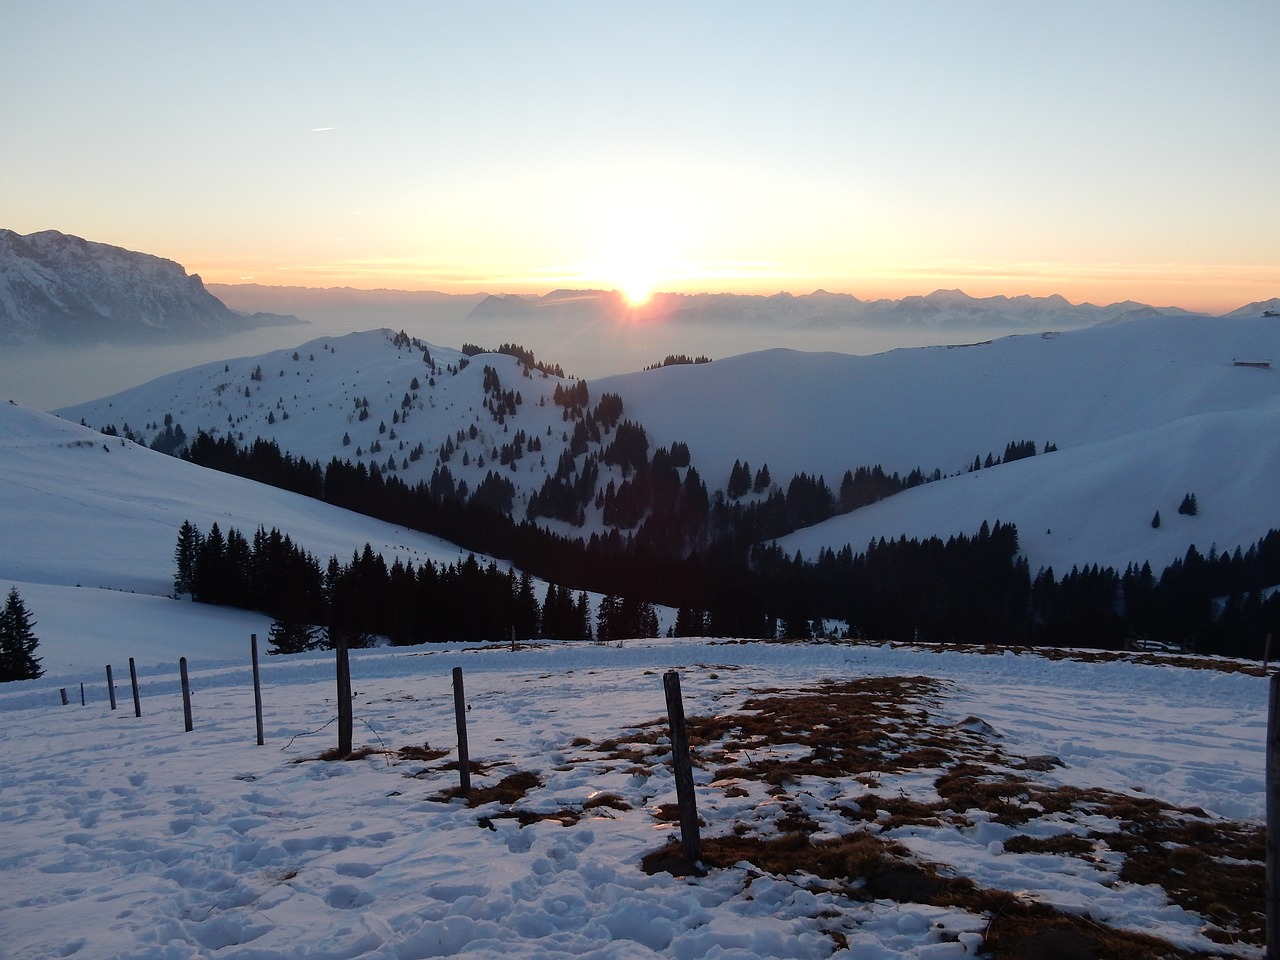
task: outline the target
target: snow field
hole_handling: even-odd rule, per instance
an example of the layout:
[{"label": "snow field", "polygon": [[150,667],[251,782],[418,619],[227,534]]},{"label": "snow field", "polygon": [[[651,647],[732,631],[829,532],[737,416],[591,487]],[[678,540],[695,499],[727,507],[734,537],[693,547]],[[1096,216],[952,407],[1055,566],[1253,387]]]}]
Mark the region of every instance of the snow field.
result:
[{"label": "snow field", "polygon": [[[255,745],[249,662],[192,661],[194,732],[184,734],[176,667],[143,671],[143,717],[134,718],[124,671],[120,709],[111,713],[99,681],[86,705],[57,706],[58,676],[22,683],[0,700],[7,762],[0,821],[9,896],[0,907],[9,956],[122,958],[467,957],[967,957],[976,952],[988,919],[962,910],[889,900],[854,902],[815,878],[772,876],[745,862],[695,879],[642,872],[640,858],[666,844],[677,828],[654,814],[675,800],[660,674],[679,668],[689,716],[736,712],[753,690],[811,688],[824,678],[924,676],[944,677],[944,697],[929,710],[931,724],[960,725],[1017,756],[1057,755],[1067,764],[1037,775],[1038,780],[1131,792],[1250,821],[1261,819],[1266,682],[1257,676],[1134,664],[1052,661],[1026,653],[991,656],[896,647],[648,641],[617,648],[585,644],[352,651],[355,741],[380,751],[350,762],[307,761],[335,744],[332,654],[262,658],[266,746]],[[975,811],[959,825],[893,827],[884,834],[948,871],[1120,927],[1152,933],[1188,948],[1259,957],[1254,947],[1223,948],[1203,937],[1204,919],[1170,904],[1160,888],[1119,882],[1117,854],[1101,849],[1096,860],[1002,850],[1012,830]],[[769,837],[791,803],[819,822],[813,840],[864,829],[832,809],[864,795],[937,799],[931,778],[918,772],[881,775],[874,784],[803,776],[778,796],[756,780],[711,784],[712,769],[694,768],[704,838],[742,829]],[[452,667],[465,671],[474,789],[491,786],[512,772],[534,772],[543,783],[518,801],[469,807],[446,794],[455,784]],[[1083,832],[1108,825],[1053,815],[1028,823],[1023,833]],[[436,761],[406,761],[380,750],[425,745],[451,753]],[[642,745],[647,735],[652,749],[642,763],[599,747],[607,741]],[[615,806],[585,807],[602,794],[622,801]],[[797,751],[779,743],[778,759]]]}]

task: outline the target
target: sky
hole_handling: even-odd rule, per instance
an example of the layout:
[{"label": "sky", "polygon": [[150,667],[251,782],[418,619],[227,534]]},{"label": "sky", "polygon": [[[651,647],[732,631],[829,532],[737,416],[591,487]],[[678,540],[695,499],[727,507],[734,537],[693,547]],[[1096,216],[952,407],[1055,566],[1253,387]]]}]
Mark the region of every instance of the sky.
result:
[{"label": "sky", "polygon": [[53,229],[174,259],[209,282],[537,293],[561,287],[759,293],[824,289],[876,298],[959,288],[974,296],[1061,293],[1076,302],[1138,301],[1220,312],[1280,293],[1280,58],[1280,4],[1258,2],[922,2],[698,3],[175,3],[6,0],[0,11],[0,225],[21,233]]}]

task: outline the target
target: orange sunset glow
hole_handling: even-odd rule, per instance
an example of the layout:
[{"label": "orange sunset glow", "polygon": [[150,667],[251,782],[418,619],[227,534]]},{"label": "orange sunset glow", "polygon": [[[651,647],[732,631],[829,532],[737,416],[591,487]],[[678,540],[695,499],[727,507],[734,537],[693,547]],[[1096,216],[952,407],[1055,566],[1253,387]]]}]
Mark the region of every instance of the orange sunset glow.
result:
[{"label": "orange sunset glow", "polygon": [[920,5],[815,3],[796,8],[760,3],[586,10],[568,3],[504,7],[501,19],[463,5],[394,4],[309,18],[286,6],[78,5],[74,21],[27,1],[8,9],[0,72],[21,95],[4,106],[7,136],[40,149],[9,151],[0,162],[7,182],[24,185],[6,199],[6,226],[21,233],[54,229],[174,259],[209,282],[539,294],[560,288],[617,289],[639,304],[653,291],[757,293],[835,291],[870,299],[958,288],[975,296],[1060,294],[1074,302],[1138,301],[1222,312],[1280,290],[1280,192],[1275,189],[1280,71],[1269,43],[1280,31],[1276,4]]}]

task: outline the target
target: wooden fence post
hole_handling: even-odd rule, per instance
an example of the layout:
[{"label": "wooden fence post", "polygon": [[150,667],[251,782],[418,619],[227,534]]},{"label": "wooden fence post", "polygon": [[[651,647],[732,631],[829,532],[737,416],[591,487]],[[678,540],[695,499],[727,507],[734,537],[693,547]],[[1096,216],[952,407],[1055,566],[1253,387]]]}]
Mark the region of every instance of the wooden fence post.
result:
[{"label": "wooden fence post", "polygon": [[1265,778],[1266,790],[1265,870],[1266,890],[1266,960],[1280,960],[1280,673],[1271,676],[1269,683],[1269,707],[1268,712]]},{"label": "wooden fence post", "polygon": [[141,717],[140,697],[136,669],[134,657],[129,657],[129,664],[133,698],[135,710],[135,717]]},{"label": "wooden fence post", "polygon": [[679,674],[675,671],[668,671],[663,678],[669,722],[673,765],[677,791],[682,851],[685,859],[691,866],[701,860],[702,850],[687,731],[681,694]]},{"label": "wooden fence post", "polygon": [[86,706],[86,700],[84,683],[82,681],[80,684],[81,706]]},{"label": "wooden fence post", "polygon": [[353,718],[351,686],[349,666],[349,655],[345,637],[340,635],[336,649],[336,669],[338,721],[338,752],[341,758],[352,754]]},{"label": "wooden fence post", "polygon": [[190,733],[193,729],[193,723],[191,706],[190,689],[186,657],[181,657],[179,662],[184,714],[185,731]]},{"label": "wooden fence post", "polygon": [[470,789],[469,751],[466,721],[466,709],[462,667],[453,667],[452,676],[458,745],[460,791],[463,796],[468,796]]},{"label": "wooden fence post", "polygon": [[251,653],[255,708],[257,744],[264,745],[263,719],[257,639],[256,634],[251,634]]},{"label": "wooden fence post", "polygon": [[106,667],[106,679],[109,693],[110,709],[113,711],[117,709],[117,705],[113,678],[112,671],[112,667],[108,664]]},{"label": "wooden fence post", "polygon": [[60,689],[60,693],[62,705],[68,705],[69,703],[68,695],[65,687]]}]

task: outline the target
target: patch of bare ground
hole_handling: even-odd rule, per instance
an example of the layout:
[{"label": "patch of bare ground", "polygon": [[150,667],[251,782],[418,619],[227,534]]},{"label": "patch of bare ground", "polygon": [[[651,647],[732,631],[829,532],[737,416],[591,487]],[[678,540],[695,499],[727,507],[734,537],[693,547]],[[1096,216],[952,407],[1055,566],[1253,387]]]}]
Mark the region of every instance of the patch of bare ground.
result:
[{"label": "patch of bare ground", "polygon": [[[690,745],[707,745],[694,759],[701,764],[716,767],[715,780],[755,779],[778,785],[809,777],[845,777],[905,769],[942,760],[952,738],[941,736],[927,724],[928,708],[938,701],[944,682],[926,677],[891,677],[825,684],[811,692],[767,690],[745,702],[740,713],[688,719]],[[783,745],[807,749],[807,755],[788,759],[773,755]]]},{"label": "patch of bare ground", "polygon": [[421,746],[411,745],[402,747],[395,753],[398,758],[404,760],[424,762],[431,762],[449,755],[451,751],[432,748],[427,743]]},{"label": "patch of bare ground", "polygon": [[[703,867],[722,868],[746,861],[759,870],[805,883],[806,875],[854,900],[887,899],[961,908],[988,918],[982,952],[996,960],[1207,956],[1179,949],[1162,940],[1065,913],[1026,897],[983,888],[936,865],[915,860],[904,845],[883,834],[910,826],[970,825],[977,817],[1019,828],[1040,820],[1034,836],[1019,833],[1003,844],[1007,854],[1038,853],[1099,862],[1101,852],[1121,853],[1120,882],[1161,886],[1170,901],[1205,918],[1205,936],[1222,943],[1264,944],[1264,838],[1262,826],[1215,819],[1195,808],[1179,809],[1154,799],[1045,782],[1037,777],[1064,765],[1056,757],[1013,757],[1004,752],[997,732],[976,717],[949,724],[937,716],[946,684],[926,677],[888,677],[825,683],[809,691],[762,690],[734,714],[688,718],[695,763],[713,769],[714,783],[728,798],[750,796],[744,785],[753,781],[771,785],[771,800],[788,808],[784,818],[770,820],[771,835],[757,835],[749,824],[739,822],[728,836],[702,838]],[[930,802],[886,790],[824,801],[863,828],[851,835],[814,842],[809,836],[816,824],[788,794],[812,779],[845,779],[875,787],[896,773],[931,774],[938,799]],[[675,841],[644,858],[644,869],[696,874],[700,865],[685,864]],[[1085,817],[1093,828],[1084,833],[1074,824]],[[659,808],[654,816],[667,820],[675,812]]]},{"label": "patch of bare ground", "polygon": [[626,800],[617,794],[607,793],[599,793],[589,798],[583,805],[583,811],[610,809],[623,812],[630,810],[631,806]]},{"label": "patch of bare ground", "polygon": [[368,745],[357,748],[348,753],[344,753],[335,747],[313,756],[294,758],[291,763],[300,763],[314,761],[354,761],[373,756],[384,756],[390,763],[392,759],[429,762],[448,755],[449,751],[431,749],[428,743],[421,746],[413,745],[404,746],[393,752],[383,747],[376,748]]},{"label": "patch of bare ground", "polygon": [[616,794],[602,793],[594,795],[584,802],[580,809],[562,809],[551,812],[545,812],[514,809],[515,805],[531,792],[544,786],[542,779],[532,772],[518,771],[505,776],[495,784],[474,787],[464,795],[459,787],[445,791],[434,799],[446,801],[463,796],[468,807],[478,807],[497,804],[507,808],[490,816],[481,817],[477,823],[483,828],[494,829],[493,819],[515,819],[523,826],[542,821],[556,821],[566,826],[575,824],[588,814],[603,815],[605,810],[626,811],[631,808],[627,801]]},{"label": "patch of bare ground", "polygon": [[302,757],[291,759],[291,763],[301,763],[313,761],[354,761],[377,755],[386,755],[386,751],[381,748],[376,748],[369,746],[364,746],[348,752],[344,752],[335,747],[312,757]]},{"label": "patch of bare ground", "polygon": [[[794,833],[774,838],[735,836],[703,839],[702,869],[726,868],[745,862],[765,874],[792,877],[815,892],[834,891],[857,901],[887,900],[961,909],[988,918],[980,953],[994,960],[1088,960],[1092,958],[1188,960],[1207,955],[1183,950],[1159,938],[1113,928],[1009,893],[981,888],[966,878],[943,875],[936,865],[914,861],[903,844],[867,833],[814,843],[805,834]],[[641,866],[649,872],[665,870],[682,875],[700,872],[685,863],[676,842],[646,856]]]},{"label": "patch of bare ground", "polygon": [[973,645],[959,644],[938,644],[934,645],[911,645],[916,649],[942,653],[951,650],[992,655],[1002,655],[1011,652],[1017,655],[1032,655],[1054,660],[1068,660],[1099,663],[1122,662],[1234,673],[1241,673],[1254,676],[1266,676],[1267,672],[1263,662],[1189,653],[1157,653],[1142,651],[1021,646],[992,644]]}]

